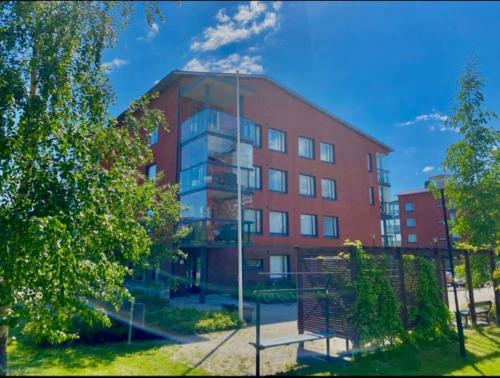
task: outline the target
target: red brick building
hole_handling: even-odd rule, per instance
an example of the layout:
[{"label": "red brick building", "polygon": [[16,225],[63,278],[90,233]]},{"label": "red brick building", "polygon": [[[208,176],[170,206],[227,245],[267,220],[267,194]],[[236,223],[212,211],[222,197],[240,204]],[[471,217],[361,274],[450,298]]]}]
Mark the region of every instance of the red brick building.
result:
[{"label": "red brick building", "polygon": [[[436,246],[440,248],[447,248],[443,209],[440,198],[435,198],[428,188],[424,188],[403,192],[398,194],[402,247],[423,247]],[[454,216],[454,210],[448,210],[448,221]]]},{"label": "red brick building", "polygon": [[[240,75],[240,104],[242,120],[242,182],[244,197],[244,282],[255,281],[256,272],[274,272],[273,278],[281,278],[285,272],[295,270],[294,246],[339,246],[345,239],[360,240],[366,245],[382,245],[388,237],[384,223],[384,198],[389,198],[389,172],[383,169],[383,157],[393,150],[381,142],[317,106],[286,87],[263,75]],[[236,110],[235,75],[173,71],[150,90],[161,92],[153,105],[163,111],[171,129],[153,134],[152,147],[154,160],[145,170],[151,176],[163,172],[163,182],[180,182],[180,200],[187,210],[183,212],[183,222],[194,229],[181,248],[188,254],[188,259],[170,268],[185,288],[207,287],[211,290],[234,288],[237,284],[237,225],[235,151]]]}]

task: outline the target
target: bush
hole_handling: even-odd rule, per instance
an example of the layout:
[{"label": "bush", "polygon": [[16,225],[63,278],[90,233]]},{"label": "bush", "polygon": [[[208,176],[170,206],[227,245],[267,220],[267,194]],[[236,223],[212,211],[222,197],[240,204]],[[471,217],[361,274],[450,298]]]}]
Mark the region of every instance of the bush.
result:
[{"label": "bush", "polygon": [[[281,280],[277,281],[272,281],[266,284],[262,283],[258,285],[246,285],[244,288],[243,296],[245,300],[254,302],[257,300],[257,296],[253,292],[258,289],[263,290],[285,289],[292,288],[296,288],[295,281],[291,280]],[[294,302],[298,299],[295,292],[288,292],[286,293],[271,293],[261,294],[260,298],[262,303],[287,303]],[[236,289],[231,292],[231,296],[237,299],[238,295],[238,290]]]},{"label": "bush", "polygon": [[[415,305],[409,313],[409,320],[415,323],[415,328],[411,334],[411,339],[418,343],[422,343],[445,340],[450,338],[453,333],[452,329],[450,313],[443,301],[442,297],[432,264],[426,259],[422,257],[416,257],[418,272],[418,279],[417,296]],[[413,258],[405,256],[406,260]]]},{"label": "bush", "polygon": [[393,345],[397,339],[405,339],[405,333],[399,314],[399,306],[388,278],[386,257],[381,261],[377,261],[375,257],[365,253],[360,243],[347,243],[346,245],[353,249],[352,259],[354,258],[357,272],[356,279],[352,284],[356,294],[356,299],[351,311],[352,321],[361,342],[374,342],[382,345],[387,339]]},{"label": "bush", "polygon": [[197,332],[203,333],[219,331],[237,328],[241,325],[236,312],[211,310],[213,311],[201,311],[191,308],[164,308],[159,310],[146,313],[146,322],[162,330],[174,332],[182,334],[193,334]]}]

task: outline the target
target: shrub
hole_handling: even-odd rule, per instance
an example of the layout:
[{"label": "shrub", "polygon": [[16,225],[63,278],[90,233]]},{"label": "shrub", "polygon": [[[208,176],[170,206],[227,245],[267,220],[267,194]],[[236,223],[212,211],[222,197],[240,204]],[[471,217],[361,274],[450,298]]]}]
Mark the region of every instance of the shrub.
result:
[{"label": "shrub", "polygon": [[366,254],[359,242],[353,243],[347,242],[345,245],[350,247],[354,253],[350,255],[354,260],[357,272],[355,281],[351,283],[355,292],[355,302],[351,310],[351,319],[359,336],[360,342],[373,342],[381,344],[387,340],[393,345],[398,338],[405,338],[404,329],[399,314],[399,305],[396,299],[391,285],[388,279],[386,257],[379,261],[373,256]]},{"label": "shrub", "polygon": [[[243,296],[245,300],[254,302],[257,300],[257,296],[253,292],[258,289],[263,290],[285,289],[292,288],[296,287],[295,281],[289,279],[287,280],[272,281],[269,283],[262,283],[258,285],[246,285],[244,288]],[[288,292],[286,293],[271,293],[261,294],[261,302],[266,303],[288,303],[296,301],[297,297],[295,292]],[[238,296],[238,290],[236,289],[229,294],[236,299]]]},{"label": "shrub", "polygon": [[191,308],[164,308],[159,310],[148,312],[146,316],[146,322],[162,330],[174,332],[182,334],[193,334],[197,332],[213,332],[236,328],[242,325],[238,318],[237,312],[220,311],[216,310],[208,311],[201,311]]},{"label": "shrub", "polygon": [[[416,257],[418,276],[418,282],[416,302],[409,314],[409,320],[415,323],[415,328],[411,334],[411,339],[418,343],[422,343],[449,339],[453,333],[452,329],[450,313],[443,301],[432,263],[422,257]],[[410,259],[413,257],[406,257],[405,258]]]}]

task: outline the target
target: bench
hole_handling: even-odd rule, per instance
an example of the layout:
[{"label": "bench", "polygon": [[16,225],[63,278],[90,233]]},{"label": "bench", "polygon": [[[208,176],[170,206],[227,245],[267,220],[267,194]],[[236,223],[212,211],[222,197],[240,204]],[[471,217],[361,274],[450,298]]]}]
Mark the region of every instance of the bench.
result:
[{"label": "bench", "polygon": [[[256,349],[256,376],[260,376],[260,351],[268,348],[296,344],[301,344],[308,341],[322,340],[322,339],[326,340],[326,350],[327,360],[330,360],[330,339],[334,337],[333,333],[329,333],[329,321],[328,296],[328,288],[324,287],[311,287],[313,288],[291,289],[282,289],[260,290],[256,290],[253,292],[256,297],[256,342],[249,342]],[[324,311],[326,328],[326,332],[311,332],[270,339],[261,340],[261,300],[260,298],[261,294],[276,293],[286,293],[288,292],[293,292],[297,293],[306,292],[322,292],[325,296],[325,306]]]},{"label": "bench", "polygon": [[490,324],[489,313],[491,311],[492,307],[492,301],[483,301],[481,302],[475,302],[474,304],[470,304],[468,305],[468,309],[460,310],[460,312],[461,316],[465,318],[465,326],[468,326],[468,318],[471,317],[471,312],[472,306],[474,306],[476,317],[484,317],[489,325]]}]

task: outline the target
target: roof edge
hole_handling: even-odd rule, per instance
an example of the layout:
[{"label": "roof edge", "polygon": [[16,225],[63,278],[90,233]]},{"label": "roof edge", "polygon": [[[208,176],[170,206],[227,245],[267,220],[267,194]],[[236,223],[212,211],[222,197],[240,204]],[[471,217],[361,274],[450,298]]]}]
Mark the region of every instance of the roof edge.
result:
[{"label": "roof edge", "polygon": [[[364,137],[381,146],[390,152],[394,152],[394,149],[376,138],[370,135],[322,107],[314,103],[303,96],[272,78],[267,75],[255,74],[239,74],[239,77],[251,79],[264,79],[277,87],[282,89],[324,114]],[[186,75],[199,76],[207,74],[215,75],[216,76],[235,77],[236,73],[209,72],[197,71],[172,70],[162,79],[158,82],[150,89],[145,93],[148,94],[157,91],[161,91],[166,85],[168,79],[175,75]]]}]

